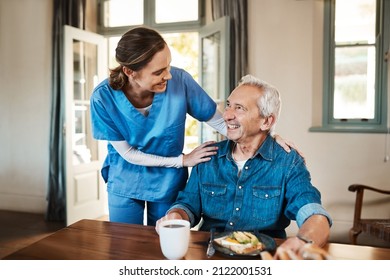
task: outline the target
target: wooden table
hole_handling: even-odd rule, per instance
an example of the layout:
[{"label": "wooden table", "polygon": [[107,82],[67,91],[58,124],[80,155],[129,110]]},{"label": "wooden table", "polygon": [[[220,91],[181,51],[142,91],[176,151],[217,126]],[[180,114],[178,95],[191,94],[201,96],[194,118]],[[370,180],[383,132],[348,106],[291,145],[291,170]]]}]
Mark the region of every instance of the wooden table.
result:
[{"label": "wooden table", "polygon": [[[47,260],[109,260],[113,259],[120,260],[156,260],[165,259],[160,249],[159,240],[158,235],[153,227],[149,226],[135,225],[116,223],[94,220],[82,220],[56,232],[55,233],[9,255],[4,258],[10,260],[30,260],[34,259]],[[381,260],[390,260],[390,249],[334,243],[329,243],[325,248],[334,259]],[[209,238],[209,232],[191,231],[190,245],[185,259],[192,260],[200,260],[207,259],[206,252],[207,242]],[[227,259],[232,258],[218,252],[210,259],[217,260]]]}]

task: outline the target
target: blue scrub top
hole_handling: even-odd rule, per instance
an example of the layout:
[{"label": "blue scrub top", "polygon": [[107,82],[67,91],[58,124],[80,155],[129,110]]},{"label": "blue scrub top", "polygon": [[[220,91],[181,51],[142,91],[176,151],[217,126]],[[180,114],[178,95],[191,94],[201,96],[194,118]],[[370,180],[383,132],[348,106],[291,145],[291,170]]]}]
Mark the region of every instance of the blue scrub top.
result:
[{"label": "blue scrub top", "polygon": [[[91,98],[91,113],[93,137],[98,140],[119,141],[125,140],[132,146],[145,153],[168,157],[175,157],[181,154],[184,146],[185,122],[187,113],[199,121],[208,121],[216,111],[216,104],[209,96],[188,73],[181,69],[172,67],[171,71],[172,79],[168,81],[166,91],[162,93],[156,93],[148,117],[141,114],[128,100],[122,90],[115,90],[110,87],[107,79],[102,82],[95,88]],[[142,200],[158,202],[170,202],[174,201],[179,190],[184,189],[188,176],[188,168],[149,167],[132,164],[123,159],[109,143],[108,145],[108,154],[103,165],[102,175],[107,184],[108,192],[123,196]]]}]

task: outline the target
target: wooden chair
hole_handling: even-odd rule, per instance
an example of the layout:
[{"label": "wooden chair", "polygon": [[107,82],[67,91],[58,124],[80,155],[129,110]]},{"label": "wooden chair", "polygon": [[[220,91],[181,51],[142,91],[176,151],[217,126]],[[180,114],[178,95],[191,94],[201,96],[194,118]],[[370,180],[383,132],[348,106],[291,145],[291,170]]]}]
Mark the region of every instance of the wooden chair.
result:
[{"label": "wooden chair", "polygon": [[353,184],[348,187],[348,190],[352,192],[356,192],[356,199],[355,204],[353,226],[349,232],[350,241],[352,244],[356,244],[358,235],[363,232],[387,242],[390,242],[390,219],[361,219],[361,215],[363,203],[363,197],[364,191],[372,191],[386,195],[390,195],[390,191],[384,190],[363,185],[359,184]]}]

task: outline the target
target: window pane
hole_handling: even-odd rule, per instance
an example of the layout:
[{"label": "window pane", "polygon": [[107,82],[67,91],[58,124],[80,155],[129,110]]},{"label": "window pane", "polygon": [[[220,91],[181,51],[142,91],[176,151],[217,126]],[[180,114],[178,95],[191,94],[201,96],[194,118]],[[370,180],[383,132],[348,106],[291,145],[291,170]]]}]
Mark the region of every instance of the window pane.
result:
[{"label": "window pane", "polygon": [[336,43],[360,42],[367,43],[375,43],[375,30],[376,0],[336,0],[335,15],[335,39]]},{"label": "window pane", "polygon": [[198,0],[155,0],[156,12],[155,19],[157,23],[170,23],[175,22],[194,21],[198,21]]},{"label": "window pane", "polygon": [[335,49],[335,69],[334,92],[334,119],[373,119],[375,106],[375,47],[344,47]]},{"label": "window pane", "polygon": [[143,0],[108,0],[104,2],[104,26],[107,27],[130,26],[131,25],[142,25],[144,22],[143,16],[144,12],[144,6]]},{"label": "window pane", "polygon": [[108,60],[108,67],[111,69],[116,67],[119,65],[116,60],[115,56],[116,48],[118,43],[121,38],[121,36],[117,36],[113,37],[110,37],[108,41],[108,51],[109,55]]},{"label": "window pane", "polygon": [[221,49],[220,44],[221,40],[221,36],[220,31],[202,39],[202,47],[203,51],[202,56],[203,62],[202,77],[202,81],[203,87],[208,94],[215,100],[221,99],[219,95],[221,91],[219,85],[219,74],[221,70],[219,67],[219,60]]},{"label": "window pane", "polygon": [[187,32],[183,33],[167,33],[161,34],[164,38],[171,51],[172,59],[171,65],[184,69],[192,75],[195,80],[199,79],[198,78],[198,40],[199,34],[196,32]]},{"label": "window pane", "polygon": [[90,113],[90,103],[89,101],[94,87],[97,86],[98,68],[98,63],[97,59],[98,55],[98,46],[94,44],[77,40],[73,40],[73,66],[74,70],[73,77],[73,118],[74,120],[72,137],[73,157],[73,164],[76,165],[83,163],[87,163],[97,159],[98,153],[98,148],[93,140],[89,117]]}]

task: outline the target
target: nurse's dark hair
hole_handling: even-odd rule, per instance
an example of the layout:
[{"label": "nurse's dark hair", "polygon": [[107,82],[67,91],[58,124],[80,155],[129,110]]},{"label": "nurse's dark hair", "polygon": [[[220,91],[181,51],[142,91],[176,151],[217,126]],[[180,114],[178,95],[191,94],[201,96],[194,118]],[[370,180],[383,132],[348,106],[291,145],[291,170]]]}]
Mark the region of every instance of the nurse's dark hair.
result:
[{"label": "nurse's dark hair", "polygon": [[110,69],[109,83],[112,88],[116,90],[122,89],[129,80],[123,71],[123,67],[126,67],[134,71],[138,71],[145,67],[152,59],[156,53],[164,49],[166,43],[162,36],[156,31],[152,29],[144,27],[137,27],[126,32],[121,38],[118,43],[115,56],[116,60],[119,64],[116,68]]}]

